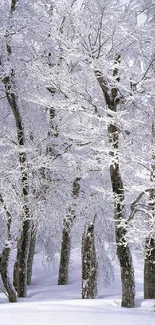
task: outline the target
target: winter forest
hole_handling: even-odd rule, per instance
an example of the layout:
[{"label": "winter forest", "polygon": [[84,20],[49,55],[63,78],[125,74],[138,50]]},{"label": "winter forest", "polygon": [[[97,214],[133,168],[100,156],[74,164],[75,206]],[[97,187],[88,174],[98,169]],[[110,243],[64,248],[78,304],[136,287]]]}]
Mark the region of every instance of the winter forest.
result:
[{"label": "winter forest", "polygon": [[67,286],[70,276],[70,256],[73,248],[80,247],[81,273],[81,299],[98,298],[98,288],[102,282],[107,287],[115,282],[114,269],[114,261],[118,261],[122,289],[120,291],[121,307],[135,307],[135,274],[133,256],[143,265],[143,299],[155,299],[155,106],[155,0],[0,0],[0,256],[1,290],[6,294],[9,302],[17,302],[19,297],[27,297],[27,288],[31,284],[35,251],[39,246],[43,253],[43,263],[53,265],[58,262],[57,285]]}]

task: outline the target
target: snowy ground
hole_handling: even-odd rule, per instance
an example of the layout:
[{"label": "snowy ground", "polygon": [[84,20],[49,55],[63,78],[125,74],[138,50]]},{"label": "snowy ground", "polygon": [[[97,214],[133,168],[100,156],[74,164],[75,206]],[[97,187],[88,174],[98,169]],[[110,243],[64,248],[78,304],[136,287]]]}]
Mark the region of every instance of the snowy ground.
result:
[{"label": "snowy ground", "polygon": [[142,272],[142,267],[136,266],[136,307],[133,309],[120,308],[120,276],[116,267],[116,283],[114,288],[99,288],[99,299],[93,300],[82,300],[80,293],[81,289],[80,282],[80,265],[79,250],[75,249],[73,252],[73,259],[71,276],[69,284],[66,286],[57,286],[57,277],[52,270],[44,268],[41,262],[42,257],[40,253],[35,254],[34,273],[32,284],[28,289],[28,298],[19,299],[19,303],[9,304],[6,297],[1,292],[0,297],[0,325],[82,325],[155,325],[155,314],[154,310],[155,300],[143,301]]}]

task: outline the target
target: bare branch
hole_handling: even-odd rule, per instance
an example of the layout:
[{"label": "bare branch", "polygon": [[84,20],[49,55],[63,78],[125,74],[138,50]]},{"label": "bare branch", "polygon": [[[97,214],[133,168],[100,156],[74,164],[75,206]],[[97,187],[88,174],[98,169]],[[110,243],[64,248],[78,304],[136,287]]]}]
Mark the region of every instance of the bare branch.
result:
[{"label": "bare branch", "polygon": [[127,226],[129,224],[131,220],[133,220],[134,217],[136,212],[140,210],[135,210],[135,208],[137,204],[143,196],[145,194],[148,192],[150,192],[151,189],[147,189],[143,191],[142,191],[135,200],[131,203],[130,208],[131,213],[130,214],[128,218],[125,223],[126,223]]}]

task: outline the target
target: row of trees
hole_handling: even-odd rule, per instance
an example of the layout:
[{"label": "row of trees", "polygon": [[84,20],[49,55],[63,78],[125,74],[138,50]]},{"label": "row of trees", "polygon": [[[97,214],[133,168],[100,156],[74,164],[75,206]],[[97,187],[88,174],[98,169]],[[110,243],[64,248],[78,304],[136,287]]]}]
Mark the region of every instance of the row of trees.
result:
[{"label": "row of trees", "polygon": [[[133,307],[135,296],[134,269],[132,259],[131,246],[144,256],[144,298],[155,298],[155,241],[154,237],[155,177],[155,136],[154,121],[155,117],[154,66],[154,13],[155,7],[151,0],[141,1],[130,0],[127,4],[117,0],[50,1],[38,0],[31,3],[18,0],[2,1],[0,12],[3,18],[0,26],[1,48],[0,66],[1,72],[0,97],[1,122],[0,145],[1,158],[0,167],[1,181],[0,186],[1,248],[0,271],[4,287],[10,302],[17,301],[17,297],[25,297],[27,293],[27,284],[31,283],[33,259],[36,241],[40,243],[48,256],[52,260],[56,252],[60,251],[60,262],[58,284],[68,284],[69,267],[72,233],[78,242],[82,237],[82,298],[95,298],[97,294],[97,276],[101,275],[107,283],[112,274],[112,265],[109,259],[116,253],[120,264],[122,288],[122,307]],[[17,255],[13,273],[13,285],[8,274],[10,252],[17,247]]]}]

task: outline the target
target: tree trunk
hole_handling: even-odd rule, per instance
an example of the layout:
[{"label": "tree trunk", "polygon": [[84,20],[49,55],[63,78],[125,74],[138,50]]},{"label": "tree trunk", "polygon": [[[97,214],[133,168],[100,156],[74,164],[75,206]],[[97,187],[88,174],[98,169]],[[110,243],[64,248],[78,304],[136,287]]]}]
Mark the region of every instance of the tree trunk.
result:
[{"label": "tree trunk", "polygon": [[122,221],[125,220],[124,201],[124,189],[123,182],[121,177],[119,159],[118,155],[119,147],[119,137],[118,139],[119,130],[117,124],[116,116],[117,112],[117,107],[119,102],[118,95],[118,84],[120,80],[118,74],[118,64],[120,64],[120,55],[118,55],[115,60],[115,66],[113,72],[113,77],[114,81],[113,85],[110,89],[108,83],[100,71],[95,71],[96,76],[100,87],[104,96],[108,111],[107,113],[109,121],[108,128],[108,132],[110,149],[109,153],[110,159],[110,174],[111,182],[114,198],[114,210],[116,239],[117,251],[117,255],[119,260],[121,271],[122,295],[122,301],[121,303],[122,307],[134,307],[135,288],[134,277],[134,272],[132,258],[130,250],[125,238],[126,233],[126,229],[122,225]]},{"label": "tree trunk", "polygon": [[22,217],[23,221],[22,228],[22,232],[19,240],[20,244],[17,249],[19,249],[18,254],[18,259],[17,263],[18,267],[18,271],[17,273],[19,278],[17,282],[18,285],[17,288],[18,297],[25,297],[27,294],[27,262],[28,258],[30,241],[31,227],[31,220],[29,211],[28,200],[29,189],[28,184],[28,175],[26,165],[26,154],[24,150],[25,143],[24,136],[24,130],[19,110],[16,95],[11,90],[11,85],[13,86],[11,77],[8,77],[8,81],[5,84],[7,98],[10,105],[16,122],[17,134],[18,144],[20,148],[19,155],[19,159],[21,174],[21,178],[22,198],[24,202],[22,209]]},{"label": "tree trunk", "polygon": [[7,293],[9,302],[17,302],[17,300],[16,293],[12,284],[9,277],[8,272],[8,268],[10,253],[11,249],[10,247],[6,245],[3,250],[2,253],[0,260],[0,269],[2,281],[5,289]]},{"label": "tree trunk", "polygon": [[60,259],[59,272],[58,281],[58,285],[64,285],[68,283],[69,271],[70,254],[71,248],[71,231],[75,217],[75,201],[79,194],[80,188],[79,182],[81,178],[80,177],[76,177],[73,183],[72,194],[73,199],[74,201],[73,205],[69,210],[69,215],[66,216],[63,221],[62,240],[61,246]]},{"label": "tree trunk", "polygon": [[[16,126],[18,146],[19,146],[18,151],[21,176],[22,203],[22,218],[23,222],[22,227],[22,231],[19,242],[20,242],[19,248],[17,266],[18,264],[18,273],[17,289],[18,297],[25,297],[27,294],[27,263],[29,251],[30,238],[31,228],[31,220],[29,211],[28,198],[29,193],[28,178],[28,171],[25,147],[24,128],[19,106],[16,86],[15,77],[15,72],[12,66],[12,50],[11,43],[10,39],[12,30],[13,15],[15,11],[18,0],[12,0],[11,2],[9,19],[10,21],[10,30],[7,30],[5,35],[8,67],[10,63],[10,69],[9,73],[4,71],[4,75],[2,81],[4,85],[5,89],[6,97],[12,111],[14,118]],[[2,66],[2,61],[0,63]]]},{"label": "tree trunk", "polygon": [[90,223],[90,224],[85,230],[82,237],[82,299],[92,299],[96,298],[97,294],[97,263],[95,246],[94,233],[94,223]]},{"label": "tree trunk", "polygon": [[13,273],[13,284],[16,291],[17,293],[18,281],[18,277],[19,279],[18,272],[19,266],[17,261],[18,261],[16,257],[16,260],[14,264]]},{"label": "tree trunk", "polygon": [[0,195],[0,201],[3,207],[7,217],[7,231],[8,241],[4,248],[0,257],[0,271],[3,284],[8,296],[9,302],[16,302],[17,300],[16,293],[8,275],[9,260],[11,249],[11,231],[12,217],[9,211],[8,210],[3,198],[1,194]]},{"label": "tree trunk", "polygon": [[[110,175],[114,198],[115,223],[116,240],[117,250],[117,255],[119,260],[121,272],[122,294],[122,299],[121,306],[124,307],[130,307],[130,308],[134,307],[135,288],[134,277],[134,271],[132,257],[129,246],[126,241],[125,237],[126,233],[126,229],[122,225],[122,221],[125,220],[124,203],[124,190],[120,172],[119,168],[119,164],[118,157],[114,157],[114,152],[110,152],[111,158],[115,158],[110,167]],[[114,131],[114,126],[110,124],[108,129],[110,140],[112,135],[114,146],[116,150],[117,139],[118,135]]]},{"label": "tree trunk", "polygon": [[36,228],[35,230],[31,231],[31,237],[30,244],[29,253],[27,265],[27,285],[31,285],[32,272],[33,266],[33,262],[35,250],[36,240]]},{"label": "tree trunk", "polygon": [[[130,308],[134,307],[135,289],[134,275],[134,271],[132,257],[129,247],[124,238],[126,231],[125,229],[120,227],[116,228],[116,235],[117,241],[116,239],[117,249],[117,254],[120,264],[121,273],[122,293],[122,299],[121,306]],[[124,245],[123,243],[124,240]]]},{"label": "tree trunk", "polygon": [[155,299],[155,240],[152,238],[148,238],[146,239],[145,254],[144,273],[144,299]]},{"label": "tree trunk", "polygon": [[[145,251],[144,272],[144,299],[155,299],[155,240],[151,234],[146,238]],[[150,178],[152,186],[154,186],[155,178],[155,128],[154,121],[153,119],[152,126],[152,157],[151,172],[151,176]],[[155,189],[153,188],[152,188],[149,193],[149,211],[151,215],[151,219],[154,220],[155,218]]]},{"label": "tree trunk", "polygon": [[71,240],[70,235],[72,224],[72,219],[68,217],[69,218],[64,218],[63,225],[62,237],[61,250],[60,259],[59,272],[58,281],[58,285],[65,285],[68,283],[69,269],[70,254],[71,244]]},{"label": "tree trunk", "polygon": [[31,221],[27,219],[23,221],[22,232],[19,240],[18,251],[18,258],[17,262],[18,268],[17,277],[18,275],[17,286],[17,293],[18,297],[26,297],[27,295],[27,266],[29,251],[30,239]]}]

